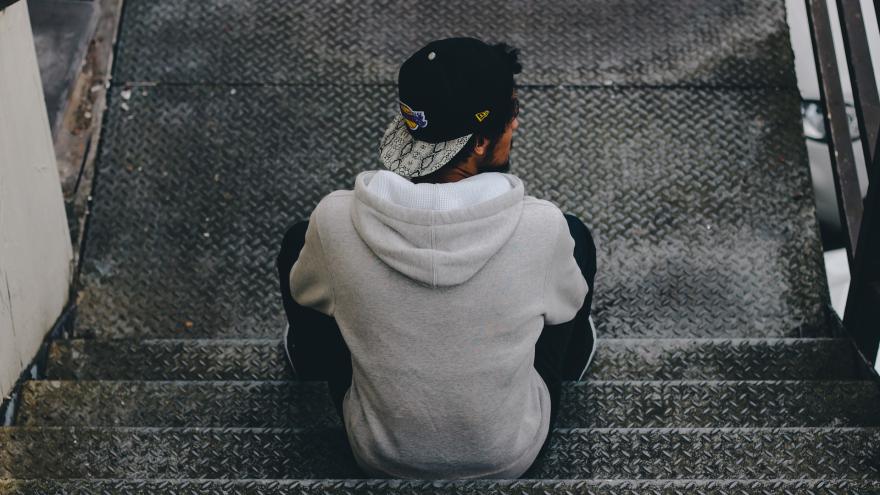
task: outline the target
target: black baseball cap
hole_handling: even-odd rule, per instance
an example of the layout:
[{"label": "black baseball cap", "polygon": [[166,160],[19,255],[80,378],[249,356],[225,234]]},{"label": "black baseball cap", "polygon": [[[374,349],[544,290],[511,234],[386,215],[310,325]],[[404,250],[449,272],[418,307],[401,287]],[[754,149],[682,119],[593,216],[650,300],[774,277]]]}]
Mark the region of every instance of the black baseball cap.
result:
[{"label": "black baseball cap", "polygon": [[415,177],[428,174],[440,168],[464,147],[471,135],[490,128],[497,119],[505,118],[505,107],[509,106],[514,86],[513,75],[504,52],[474,38],[450,38],[431,42],[403,62],[398,75],[399,114],[386,129],[380,147],[380,156],[386,168],[406,177]]}]

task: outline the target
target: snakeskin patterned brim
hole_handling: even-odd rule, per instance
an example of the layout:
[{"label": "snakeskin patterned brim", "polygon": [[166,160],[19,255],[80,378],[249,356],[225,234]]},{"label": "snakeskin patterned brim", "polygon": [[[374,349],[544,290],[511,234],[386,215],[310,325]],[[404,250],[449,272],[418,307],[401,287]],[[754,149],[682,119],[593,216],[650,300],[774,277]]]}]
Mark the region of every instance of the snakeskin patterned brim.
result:
[{"label": "snakeskin patterned brim", "polygon": [[471,134],[455,139],[438,143],[432,143],[416,140],[411,136],[402,117],[398,115],[388,126],[385,131],[380,144],[380,156],[383,163],[386,168],[400,175],[408,178],[426,175],[437,170],[447,163],[464,147],[470,138]]}]

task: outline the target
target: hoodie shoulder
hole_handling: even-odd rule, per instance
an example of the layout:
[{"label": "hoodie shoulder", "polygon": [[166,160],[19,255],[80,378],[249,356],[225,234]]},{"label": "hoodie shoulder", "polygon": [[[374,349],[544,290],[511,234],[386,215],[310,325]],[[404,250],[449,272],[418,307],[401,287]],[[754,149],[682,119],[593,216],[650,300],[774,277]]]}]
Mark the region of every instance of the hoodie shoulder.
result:
[{"label": "hoodie shoulder", "polygon": [[531,196],[525,196],[523,199],[523,203],[524,211],[527,211],[532,214],[544,217],[554,217],[562,214],[561,209],[552,201],[541,199]]},{"label": "hoodie shoulder", "polygon": [[526,196],[523,200],[523,215],[525,222],[526,228],[532,229],[536,232],[540,232],[548,238],[553,237],[553,233],[557,231],[558,226],[567,224],[562,211],[554,202],[548,200],[540,199],[530,196]]},{"label": "hoodie shoulder", "polygon": [[319,203],[320,206],[323,203],[330,203],[349,202],[354,195],[354,190],[336,190],[326,195]]},{"label": "hoodie shoulder", "polygon": [[348,216],[351,202],[354,196],[354,191],[350,190],[338,190],[330,193],[323,197],[315,207],[315,211],[320,213],[321,217],[340,215]]}]

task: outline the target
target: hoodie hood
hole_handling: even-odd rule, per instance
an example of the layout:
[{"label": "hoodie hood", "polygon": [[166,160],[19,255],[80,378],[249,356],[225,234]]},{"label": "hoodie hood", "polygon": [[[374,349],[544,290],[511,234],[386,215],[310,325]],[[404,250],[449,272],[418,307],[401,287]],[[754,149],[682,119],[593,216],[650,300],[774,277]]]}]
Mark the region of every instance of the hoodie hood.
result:
[{"label": "hoodie hood", "polygon": [[499,173],[483,173],[454,183],[436,184],[415,184],[391,171],[369,171],[358,174],[355,184],[351,215],[355,230],[372,252],[391,268],[416,281],[432,287],[449,287],[467,282],[508,242],[519,222],[522,213],[524,190],[523,182],[514,175]]}]

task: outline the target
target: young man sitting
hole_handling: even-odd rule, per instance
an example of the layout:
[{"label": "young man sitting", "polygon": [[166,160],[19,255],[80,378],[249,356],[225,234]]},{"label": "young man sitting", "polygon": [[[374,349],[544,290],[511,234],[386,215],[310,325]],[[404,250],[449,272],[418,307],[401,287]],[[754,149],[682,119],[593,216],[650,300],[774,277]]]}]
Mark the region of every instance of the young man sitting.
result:
[{"label": "young man sitting", "polygon": [[400,68],[398,83],[400,115],[389,125],[381,141],[380,156],[386,170],[360,172],[352,190],[335,191],[322,199],[309,218],[287,230],[278,259],[281,292],[289,323],[284,345],[299,378],[327,380],[357,463],[369,476],[424,479],[517,478],[524,474],[547,444],[559,410],[562,379],[580,379],[591,359],[596,340],[589,318],[596,267],[595,247],[587,226],[549,202],[525,195],[523,181],[508,172],[513,132],[518,128],[518,103],[513,76],[521,71],[516,51],[503,44],[491,46],[475,39],[459,38],[434,41],[411,56]]}]

